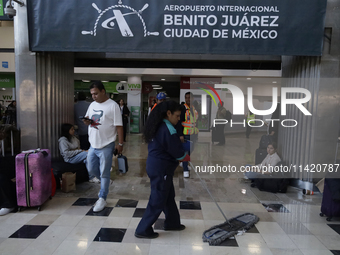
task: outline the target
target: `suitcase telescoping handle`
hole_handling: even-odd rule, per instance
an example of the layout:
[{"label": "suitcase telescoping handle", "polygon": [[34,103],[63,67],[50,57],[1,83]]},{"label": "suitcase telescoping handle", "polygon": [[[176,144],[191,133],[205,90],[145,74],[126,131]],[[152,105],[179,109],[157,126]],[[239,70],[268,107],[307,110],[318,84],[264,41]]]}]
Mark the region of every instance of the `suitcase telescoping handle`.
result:
[{"label": "suitcase telescoping handle", "polygon": [[42,153],[45,157],[49,155],[48,154],[46,151],[42,150],[39,148],[38,149],[32,150],[23,151],[20,153],[28,154],[37,153],[41,152],[39,153]]},{"label": "suitcase telescoping handle", "polygon": [[34,174],[30,173],[30,190],[33,190],[33,175]]}]

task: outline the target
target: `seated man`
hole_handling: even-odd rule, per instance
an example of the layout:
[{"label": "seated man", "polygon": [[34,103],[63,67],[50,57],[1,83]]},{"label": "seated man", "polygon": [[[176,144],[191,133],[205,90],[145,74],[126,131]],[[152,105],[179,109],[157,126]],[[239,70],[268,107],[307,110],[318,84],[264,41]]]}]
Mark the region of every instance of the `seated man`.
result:
[{"label": "seated man", "polygon": [[[272,170],[271,167],[273,167],[277,165],[281,160],[276,151],[277,150],[277,146],[275,142],[273,142],[268,144],[267,148],[267,152],[268,154],[264,160],[258,165],[250,167],[252,171],[248,172],[245,172],[245,178],[248,179],[253,180],[259,178],[263,178],[265,174],[266,175],[270,175]],[[251,186],[254,187],[253,183]]]}]

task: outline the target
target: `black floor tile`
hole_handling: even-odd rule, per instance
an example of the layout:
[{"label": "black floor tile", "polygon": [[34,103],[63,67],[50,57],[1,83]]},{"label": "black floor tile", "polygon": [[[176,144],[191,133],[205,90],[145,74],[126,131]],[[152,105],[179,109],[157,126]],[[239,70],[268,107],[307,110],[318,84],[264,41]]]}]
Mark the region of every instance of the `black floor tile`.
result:
[{"label": "black floor tile", "polygon": [[43,232],[48,228],[48,226],[34,225],[25,225],[23,226],[9,237],[10,238],[22,238],[31,239],[35,239]]},{"label": "black floor tile", "polygon": [[154,225],[154,229],[157,230],[163,230],[164,224],[165,219],[157,219],[157,220]]},{"label": "black floor tile", "polygon": [[339,234],[340,234],[340,224],[326,224],[330,227]]},{"label": "black floor tile", "polygon": [[265,203],[262,204],[268,212],[274,212],[285,213],[289,213],[289,210],[285,208],[282,204],[263,204]]},{"label": "black floor tile", "polygon": [[126,231],[126,229],[112,228],[101,228],[97,235],[96,236],[93,241],[104,242],[122,242],[124,236]]},{"label": "black floor tile", "polygon": [[93,212],[93,206],[88,212],[86,215],[89,216],[108,216],[111,212],[113,209],[113,207],[105,207],[102,211],[98,212]]},{"label": "black floor tile", "polygon": [[123,199],[119,199],[116,205],[116,207],[121,207],[136,208],[136,207],[138,203],[138,201],[137,200]]},{"label": "black floor tile", "polygon": [[95,202],[99,199],[97,198],[80,198],[72,205],[75,206],[91,206],[95,204]]},{"label": "black floor tile", "polygon": [[134,211],[133,217],[139,217],[139,218],[143,217],[144,213],[146,209],[144,208],[136,208],[135,213]]},{"label": "black floor tile", "polygon": [[340,250],[329,250],[335,255],[340,255]]},{"label": "black floor tile", "polygon": [[197,210],[201,210],[201,206],[199,201],[180,201],[180,209],[184,209]]},{"label": "black floor tile", "polygon": [[256,227],[257,226],[254,226],[245,232],[250,233],[259,233],[259,232]]},{"label": "black floor tile", "polygon": [[234,247],[238,247],[238,243],[237,243],[236,239],[228,239],[224,240],[221,244],[215,246],[223,246]]}]

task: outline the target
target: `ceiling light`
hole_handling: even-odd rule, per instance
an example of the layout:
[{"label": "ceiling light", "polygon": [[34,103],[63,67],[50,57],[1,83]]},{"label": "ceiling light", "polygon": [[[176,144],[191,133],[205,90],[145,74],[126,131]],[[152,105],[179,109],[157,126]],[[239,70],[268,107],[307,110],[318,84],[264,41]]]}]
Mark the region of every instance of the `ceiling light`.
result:
[{"label": "ceiling light", "polygon": [[108,82],[110,81],[103,80],[100,82]]},{"label": "ceiling light", "polygon": [[166,79],[162,78],[161,80],[164,81]]},{"label": "ceiling light", "polygon": [[160,89],[163,89],[163,87],[155,87],[152,89],[158,89],[156,90]]},{"label": "ceiling light", "polygon": [[272,83],[276,84],[278,82],[274,81]]},{"label": "ceiling light", "polygon": [[247,80],[251,80],[251,78],[247,78]]},{"label": "ceiling light", "polygon": [[120,81],[120,83],[127,83],[127,81]]},{"label": "ceiling light", "polygon": [[2,90],[6,90],[6,88],[2,88]]},{"label": "ceiling light", "polygon": [[151,86],[154,88],[157,87],[160,87],[160,85],[155,85],[157,84]]},{"label": "ceiling light", "polygon": [[82,80],[82,82],[92,82],[89,80]]}]

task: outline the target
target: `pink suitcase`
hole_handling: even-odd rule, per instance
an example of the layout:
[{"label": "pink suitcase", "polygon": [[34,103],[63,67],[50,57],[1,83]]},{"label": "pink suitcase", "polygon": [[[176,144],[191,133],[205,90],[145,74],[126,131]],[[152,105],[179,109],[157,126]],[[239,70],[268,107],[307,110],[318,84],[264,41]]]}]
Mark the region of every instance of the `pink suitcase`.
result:
[{"label": "pink suitcase", "polygon": [[49,198],[51,198],[52,187],[51,178],[51,157],[49,149],[43,149],[41,150],[35,150],[23,152],[16,156],[16,179],[17,201],[18,206],[20,211],[22,207],[34,207],[38,206],[38,210],[40,211],[40,206]]}]

